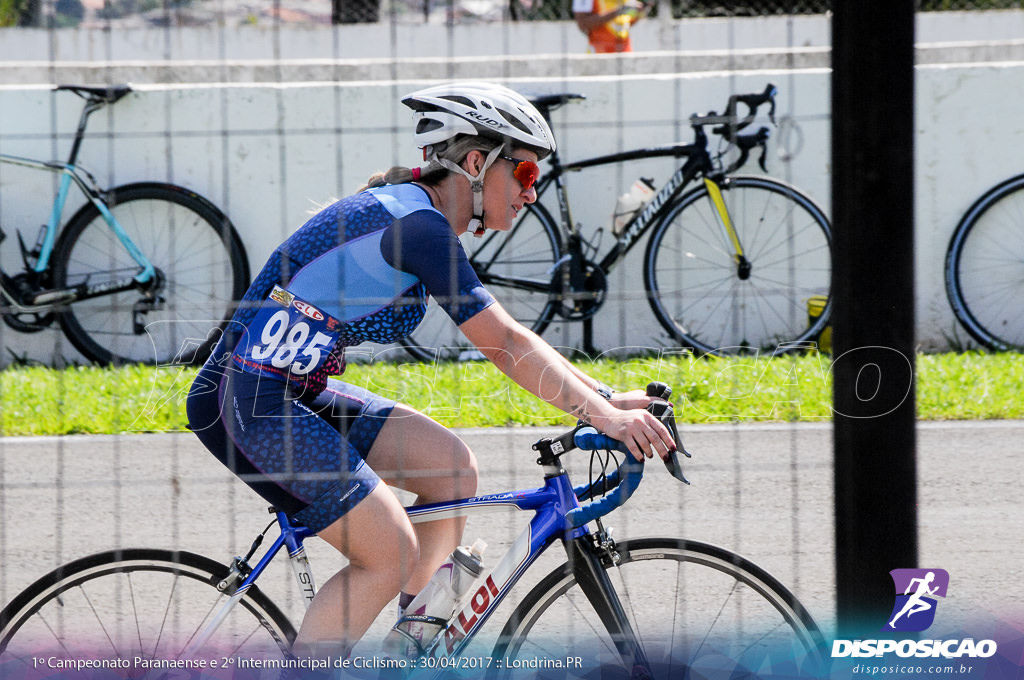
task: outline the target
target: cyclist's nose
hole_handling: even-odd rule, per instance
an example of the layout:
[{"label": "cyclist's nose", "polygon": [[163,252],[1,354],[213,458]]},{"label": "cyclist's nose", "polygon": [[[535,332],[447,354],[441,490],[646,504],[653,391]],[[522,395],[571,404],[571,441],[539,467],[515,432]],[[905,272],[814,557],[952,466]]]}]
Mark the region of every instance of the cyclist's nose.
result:
[{"label": "cyclist's nose", "polygon": [[535,187],[531,185],[531,187],[523,191],[522,194],[525,198],[525,202],[531,204],[537,201],[537,193]]}]

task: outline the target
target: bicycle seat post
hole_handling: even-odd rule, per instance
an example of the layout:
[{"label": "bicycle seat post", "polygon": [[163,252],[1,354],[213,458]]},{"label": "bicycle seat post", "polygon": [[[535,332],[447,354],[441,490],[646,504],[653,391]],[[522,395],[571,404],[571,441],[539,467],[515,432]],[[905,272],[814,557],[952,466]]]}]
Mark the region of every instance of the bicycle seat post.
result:
[{"label": "bicycle seat post", "polygon": [[81,113],[78,125],[67,162],[68,165],[74,165],[77,159],[87,125],[88,119],[94,112],[104,107],[106,103],[102,100],[87,97]]}]

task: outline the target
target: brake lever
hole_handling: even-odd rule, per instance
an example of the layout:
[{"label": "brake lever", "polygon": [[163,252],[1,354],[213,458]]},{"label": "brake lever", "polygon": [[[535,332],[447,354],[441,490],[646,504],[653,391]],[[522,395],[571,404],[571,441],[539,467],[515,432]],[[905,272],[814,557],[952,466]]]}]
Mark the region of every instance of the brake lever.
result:
[{"label": "brake lever", "polygon": [[647,385],[647,396],[663,399],[665,401],[653,402],[648,406],[648,410],[668,428],[676,445],[676,449],[670,452],[663,460],[668,471],[676,479],[688,485],[691,483],[683,475],[682,464],[678,456],[680,452],[688,458],[692,458],[691,454],[686,450],[681,441],[674,415],[674,407],[667,401],[673,391],[668,385],[658,382],[653,382]]}]

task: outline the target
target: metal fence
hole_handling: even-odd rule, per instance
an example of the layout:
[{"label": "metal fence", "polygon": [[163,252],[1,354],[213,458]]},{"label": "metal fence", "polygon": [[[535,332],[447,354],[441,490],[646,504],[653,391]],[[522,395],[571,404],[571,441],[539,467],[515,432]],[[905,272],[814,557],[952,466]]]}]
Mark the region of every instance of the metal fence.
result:
[{"label": "metal fence", "polygon": [[[94,25],[115,27],[176,25],[181,26],[201,25],[220,22],[237,25],[269,20],[285,23],[326,24],[375,23],[381,21],[406,22],[427,22],[439,17],[448,22],[471,21],[502,21],[566,20],[572,17],[571,0],[257,0],[253,2],[237,2],[233,0],[78,0],[0,0],[0,26],[15,26],[60,28]],[[832,0],[667,0],[663,2],[652,1],[652,15],[669,10],[673,18],[824,14],[831,10]],[[918,11],[972,11],[1023,8],[1023,0],[919,0]]]}]

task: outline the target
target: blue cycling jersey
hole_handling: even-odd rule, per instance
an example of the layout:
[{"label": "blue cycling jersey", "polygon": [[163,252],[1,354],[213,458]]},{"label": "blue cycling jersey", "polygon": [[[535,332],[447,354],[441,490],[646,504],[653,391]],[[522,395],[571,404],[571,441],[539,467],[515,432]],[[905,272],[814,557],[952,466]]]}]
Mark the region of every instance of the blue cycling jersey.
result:
[{"label": "blue cycling jersey", "polygon": [[409,334],[423,319],[428,295],[432,295],[457,325],[464,322],[494,302],[478,278],[446,218],[432,206],[424,189],[411,183],[376,188],[340,200],[314,216],[275,251],[249,289],[233,321],[245,330],[231,357],[242,370],[287,382],[314,392],[322,391],[327,377],[344,371],[344,348],[364,342],[391,343]]}]

